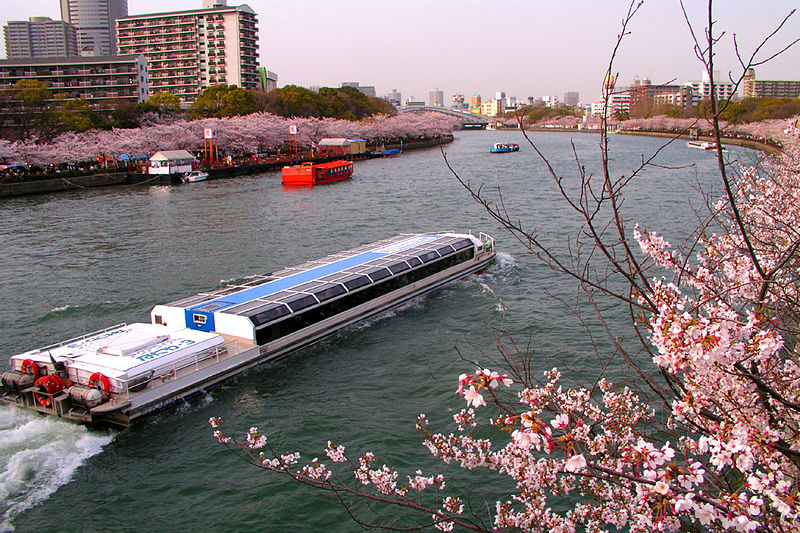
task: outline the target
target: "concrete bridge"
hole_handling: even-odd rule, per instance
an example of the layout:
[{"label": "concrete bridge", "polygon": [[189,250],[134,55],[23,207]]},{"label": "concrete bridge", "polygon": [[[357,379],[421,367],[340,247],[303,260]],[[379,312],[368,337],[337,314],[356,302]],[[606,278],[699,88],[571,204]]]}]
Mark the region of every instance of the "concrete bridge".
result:
[{"label": "concrete bridge", "polygon": [[434,112],[453,116],[459,119],[464,129],[485,129],[491,123],[495,122],[496,118],[474,113],[461,111],[446,107],[432,106],[397,106],[398,113],[419,113]]}]

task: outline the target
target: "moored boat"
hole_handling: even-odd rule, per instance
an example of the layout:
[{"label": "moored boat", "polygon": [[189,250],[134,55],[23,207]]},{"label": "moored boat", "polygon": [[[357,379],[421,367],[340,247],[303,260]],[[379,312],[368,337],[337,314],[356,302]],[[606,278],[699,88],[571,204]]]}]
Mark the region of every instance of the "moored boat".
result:
[{"label": "moored boat", "polygon": [[688,141],[687,144],[688,147],[701,150],[715,150],[717,147],[717,143],[710,141]]},{"label": "moored boat", "polygon": [[181,179],[182,181],[186,183],[203,181],[208,178],[209,174],[203,171],[197,170],[185,173]]},{"label": "moored boat", "polygon": [[514,152],[519,151],[519,145],[515,143],[495,143],[490,151],[493,153],[503,153]]},{"label": "moored boat", "polygon": [[325,163],[304,163],[300,165],[288,166],[283,167],[281,174],[282,183],[286,185],[311,185],[329,183],[343,180],[349,178],[353,173],[353,162],[344,160],[338,160]]},{"label": "moored boat", "polygon": [[0,400],[19,407],[79,423],[126,426],[136,420],[217,385],[251,367],[289,355],[359,321],[385,313],[421,295],[486,268],[495,255],[493,239],[485,234],[432,233],[399,235],[273,273],[249,277],[235,284],[152,308],[149,323],[123,324],[10,357],[10,370],[1,375]]}]

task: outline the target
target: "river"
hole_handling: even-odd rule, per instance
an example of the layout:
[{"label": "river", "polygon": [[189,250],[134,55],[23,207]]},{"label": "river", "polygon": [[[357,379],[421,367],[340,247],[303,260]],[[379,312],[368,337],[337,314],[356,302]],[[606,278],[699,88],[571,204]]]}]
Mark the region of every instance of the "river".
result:
[{"label": "river", "polygon": [[[484,472],[461,473],[443,468],[423,447],[413,424],[418,414],[427,413],[433,429],[448,430],[451,417],[465,402],[454,394],[459,374],[486,363],[481,351],[492,352],[488,328],[504,321],[510,332],[532,339],[542,358],[534,364],[538,372],[554,365],[578,367],[586,376],[599,372],[583,332],[564,308],[545,293],[574,297],[574,286],[528,256],[523,247],[475,204],[450,173],[438,148],[406,152],[397,157],[357,162],[352,180],[305,190],[283,189],[278,173],[171,186],[122,186],[0,200],[0,371],[8,368],[7,356],[121,322],[147,321],[151,307],[249,275],[265,273],[402,232],[457,230],[489,233],[497,239],[498,259],[485,273],[451,285],[378,319],[350,329],[278,363],[254,369],[199,398],[121,431],[98,431],[35,416],[4,406],[0,407],[0,531],[216,531],[356,531],[342,509],[317,492],[249,467],[212,438],[207,419],[221,415],[228,430],[238,435],[257,425],[278,451],[300,451],[307,460],[321,456],[328,440],[345,445],[352,457],[371,449],[379,462],[401,467],[403,476],[422,466],[426,473],[443,470],[457,482],[474,483],[478,476],[490,495],[506,486]],[[518,132],[464,131],[443,151],[460,176],[496,198],[498,186],[513,216],[553,245],[562,245],[575,226],[535,154]],[[693,216],[687,200],[697,198],[696,185],[711,186],[717,165],[712,153],[688,149],[682,140],[663,149],[652,167],[634,181],[625,208],[628,218],[677,238]],[[568,185],[574,186],[577,164],[597,173],[598,135],[536,132],[532,137]],[[664,140],[616,135],[611,137],[613,173],[626,176]],[[489,154],[492,143],[520,142],[519,153]],[[756,153],[736,148],[728,156],[750,160]],[[570,141],[581,160],[576,164]]]}]

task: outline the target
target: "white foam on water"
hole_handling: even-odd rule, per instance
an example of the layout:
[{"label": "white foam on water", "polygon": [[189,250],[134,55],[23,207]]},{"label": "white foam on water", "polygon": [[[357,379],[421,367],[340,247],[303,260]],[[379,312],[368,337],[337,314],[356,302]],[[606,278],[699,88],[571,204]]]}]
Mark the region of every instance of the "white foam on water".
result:
[{"label": "white foam on water", "polygon": [[19,514],[45,500],[60,487],[70,482],[75,471],[91,457],[99,453],[114,437],[104,433],[92,432],[86,427],[39,415],[8,406],[1,406],[0,414],[0,532],[14,531],[13,521]]}]

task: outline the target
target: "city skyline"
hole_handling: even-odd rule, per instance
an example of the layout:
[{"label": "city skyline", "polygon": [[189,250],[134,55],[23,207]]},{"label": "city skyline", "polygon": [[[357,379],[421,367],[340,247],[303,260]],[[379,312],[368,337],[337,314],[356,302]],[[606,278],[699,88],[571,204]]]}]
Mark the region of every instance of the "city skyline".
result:
[{"label": "city skyline", "polygon": [[[561,98],[566,91],[578,91],[583,104],[599,99],[603,76],[628,3],[620,0],[604,3],[601,10],[591,0],[542,1],[535,10],[521,0],[498,5],[474,0],[445,0],[432,4],[416,0],[381,3],[353,0],[334,2],[311,0],[301,4],[229,0],[228,5],[248,4],[258,15],[260,65],[278,74],[278,85],[324,86],[337,87],[346,80],[374,86],[379,97],[397,88],[405,99],[427,100],[429,91],[439,87],[444,93],[445,105],[449,105],[451,94],[464,94],[467,100],[474,92],[491,99],[498,90],[519,98],[548,95]],[[634,19],[615,63],[620,84],[627,85],[636,77],[648,77],[655,83],[682,82],[701,79],[701,67],[694,55],[690,34],[678,3],[646,3]],[[756,10],[742,0],[730,0],[716,10],[717,33],[726,32],[717,48],[716,67],[724,76],[739,65],[733,53],[733,33],[741,49],[748,52],[788,14],[792,7],[789,1],[770,2]],[[31,0],[4,6],[0,24],[40,15],[61,19],[58,0]],[[782,56],[756,69],[758,79],[800,80],[800,45]],[[800,34],[800,15],[794,15],[762,57],[770,56]],[[129,15],[164,12],[164,3],[157,0],[128,0]],[[705,26],[705,6],[696,3],[686,8],[700,36]],[[202,0],[172,0],[166,12],[200,8]]]}]

